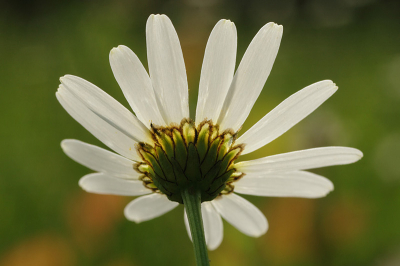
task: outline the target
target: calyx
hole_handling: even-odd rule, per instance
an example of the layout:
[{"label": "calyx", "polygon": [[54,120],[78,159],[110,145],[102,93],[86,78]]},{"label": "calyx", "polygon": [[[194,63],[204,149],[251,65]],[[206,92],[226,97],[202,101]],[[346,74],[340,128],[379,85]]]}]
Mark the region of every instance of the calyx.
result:
[{"label": "calyx", "polygon": [[226,130],[220,134],[218,125],[214,125],[210,120],[205,120],[196,127],[194,122],[189,119],[183,119],[179,126],[175,125],[168,127],[160,127],[152,125],[151,133],[153,137],[154,143],[139,143],[136,148],[143,161],[135,164],[135,169],[143,174],[141,179],[146,187],[164,194],[172,201],[183,203],[181,195],[182,191],[186,189],[201,190],[201,202],[206,201],[211,201],[219,195],[229,193],[233,191],[233,187],[232,182],[240,178],[244,174],[237,172],[234,166],[234,161],[240,154],[245,146],[241,145],[234,145],[236,134],[231,130]]}]

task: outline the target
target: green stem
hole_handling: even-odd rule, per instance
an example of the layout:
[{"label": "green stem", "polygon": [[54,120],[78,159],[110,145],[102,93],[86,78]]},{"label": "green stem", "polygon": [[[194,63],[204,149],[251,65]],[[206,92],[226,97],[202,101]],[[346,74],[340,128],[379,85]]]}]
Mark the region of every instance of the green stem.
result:
[{"label": "green stem", "polygon": [[193,188],[188,188],[190,189],[185,189],[182,193],[182,197],[187,215],[189,223],[194,248],[196,263],[199,266],[209,266],[209,262],[207,248],[205,240],[205,236],[203,226],[201,210],[201,191]]}]

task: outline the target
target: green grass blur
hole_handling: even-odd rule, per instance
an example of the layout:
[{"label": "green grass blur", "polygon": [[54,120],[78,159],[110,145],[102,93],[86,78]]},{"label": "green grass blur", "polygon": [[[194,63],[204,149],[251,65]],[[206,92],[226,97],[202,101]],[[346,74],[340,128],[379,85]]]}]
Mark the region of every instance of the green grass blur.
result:
[{"label": "green grass blur", "polygon": [[0,122],[0,266],[32,265],[37,266],[80,265],[113,266],[158,265],[194,265],[193,250],[184,226],[182,206],[159,218],[138,225],[123,218],[123,208],[133,198],[96,195],[83,192],[78,185],[79,178],[91,171],[69,159],[60,148],[61,139],[74,138],[105,147],[66,113],[55,98],[59,78],[65,74],[77,75],[97,85],[123,104],[128,106],[109,67],[108,56],[110,49],[120,44],[128,45],[146,66],[145,22],[151,13],[165,13],[172,19],[180,38],[188,74],[191,114],[194,115],[202,58],[209,33],[216,22],[223,17],[234,21],[238,31],[238,63],[252,38],[265,23],[272,21],[284,25],[283,41],[271,74],[243,129],[247,129],[288,96],[307,85],[323,79],[332,79],[339,87],[338,92],[306,119],[269,145],[245,157],[247,159],[300,149],[323,146],[352,146],[364,151],[364,158],[356,164],[314,170],[333,181],[336,189],[326,197],[317,200],[248,197],[266,216],[270,225],[268,233],[256,239],[245,236],[224,221],[224,239],[219,249],[209,253],[213,265],[269,265],[298,266],[374,265],[385,266],[400,265],[400,16],[400,5],[398,1],[351,0],[259,1],[196,0],[174,1],[62,1],[58,3],[44,0],[0,2]]}]

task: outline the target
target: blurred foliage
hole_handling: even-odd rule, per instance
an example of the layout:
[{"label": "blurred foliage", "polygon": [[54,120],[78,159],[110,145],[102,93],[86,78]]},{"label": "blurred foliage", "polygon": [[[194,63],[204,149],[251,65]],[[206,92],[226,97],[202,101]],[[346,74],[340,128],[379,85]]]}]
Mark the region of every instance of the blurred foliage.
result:
[{"label": "blurred foliage", "polygon": [[259,207],[269,220],[270,228],[266,235],[256,239],[245,236],[226,223],[222,246],[209,254],[213,265],[316,265],[400,265],[400,123],[400,5],[398,1],[346,0],[325,1],[321,0],[251,1],[203,0],[167,1],[74,1],[19,0],[0,2],[0,117],[2,127],[0,131],[0,265],[10,266],[23,265],[99,265],[104,266],[153,265],[194,265],[193,251],[184,227],[182,206],[159,218],[140,224],[129,223],[123,216],[123,208],[131,199],[126,197],[106,196],[84,193],[77,185],[79,178],[91,171],[69,159],[61,152],[60,141],[65,138],[74,138],[104,146],[68,115],[58,103],[54,95],[62,75],[73,74],[91,81],[127,106],[109,66],[108,55],[111,48],[121,44],[129,45],[146,66],[145,23],[150,13],[165,13],[172,19],[181,41],[188,73],[192,117],[194,113],[203,53],[208,36],[214,24],[221,18],[232,19],[238,28],[238,62],[252,38],[261,26],[270,21],[284,25],[284,35],[277,59],[266,85],[243,128],[247,129],[288,96],[305,86],[323,79],[332,79],[340,88],[336,94],[311,115],[277,140],[250,155],[246,159],[299,149],[333,145],[357,147],[365,153],[364,158],[356,164],[314,170],[334,181],[336,189],[325,198],[315,200],[247,197]]}]

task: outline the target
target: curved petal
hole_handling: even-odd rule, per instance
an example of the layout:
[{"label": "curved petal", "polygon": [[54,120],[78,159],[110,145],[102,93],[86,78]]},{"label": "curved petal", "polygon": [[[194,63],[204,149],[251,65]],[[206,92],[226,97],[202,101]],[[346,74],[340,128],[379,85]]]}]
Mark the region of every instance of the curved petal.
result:
[{"label": "curved petal", "polygon": [[337,165],[341,165],[353,163],[361,159],[363,155],[358,149],[346,147],[322,147],[316,148],[274,155],[249,161],[240,162],[235,164],[235,168],[239,171],[248,174],[252,173],[256,174],[260,174],[274,172],[286,172],[294,170],[303,170],[323,167]]},{"label": "curved petal", "polygon": [[135,149],[135,144],[138,143],[122,132],[107,121],[104,120],[94,113],[80,100],[70,92],[61,84],[56,94],[57,99],[67,112],[78,122],[97,138],[110,148],[122,155],[130,159],[138,161],[141,160]]},{"label": "curved petal", "polygon": [[147,142],[151,141],[151,136],[149,131],[130,111],[109,95],[93,84],[81,78],[67,74],[59,79],[66,89],[67,89],[84,103],[86,107],[99,117],[113,126],[123,133],[137,142]]},{"label": "curved petal", "polygon": [[134,180],[127,180],[118,178],[102,173],[94,173],[86,175],[79,180],[79,184],[85,191],[98,194],[122,195],[123,196],[137,196],[151,193],[152,192],[149,188],[144,187],[143,182]]},{"label": "curved petal", "polygon": [[216,210],[220,213],[222,217],[243,233],[249,236],[258,237],[267,232],[268,226],[267,220],[260,210],[251,203],[245,199],[233,193],[219,197],[218,197],[212,201],[212,203]]},{"label": "curved petal", "polygon": [[260,148],[277,138],[303,119],[316,109],[336,91],[338,87],[331,80],[325,80],[313,84],[306,87],[289,97],[281,103],[259,121],[241,136],[237,141],[238,144],[244,143],[247,145],[241,155],[247,154]]},{"label": "curved petal", "polygon": [[209,37],[206,48],[201,73],[198,100],[196,112],[196,124],[200,123],[205,119],[210,119],[214,122],[217,122],[224,101],[233,77],[235,66],[237,42],[237,36],[235,24],[228,20],[222,19],[216,24]]},{"label": "curved petal", "polygon": [[235,183],[235,192],[245,194],[260,196],[283,197],[317,198],[326,196],[334,188],[332,182],[324,177],[309,172],[301,171],[294,171],[292,172],[283,173],[257,174],[252,174],[246,175]]},{"label": "curved petal", "polygon": [[[214,250],[219,247],[222,241],[223,237],[223,225],[221,217],[210,202],[203,202],[201,205],[202,216],[206,242],[207,246],[209,250]],[[186,209],[184,212],[184,220],[187,231],[190,239],[192,240],[191,233],[187,216]]]},{"label": "curved petal", "polygon": [[117,81],[132,109],[140,121],[149,128],[151,123],[153,123],[159,126],[165,126],[165,123],[158,108],[155,95],[149,75],[136,55],[132,50],[125,46],[119,45],[118,47],[111,50],[109,57],[112,70]]},{"label": "curved petal", "polygon": [[270,73],[278,51],[283,31],[283,27],[271,22],[262,27],[251,42],[244,55],[236,72],[221,111],[218,123],[223,130],[229,128],[238,131],[248,116],[266,81]]},{"label": "curved petal", "polygon": [[132,201],[125,207],[124,212],[126,218],[131,221],[138,223],[152,219],[160,216],[171,210],[180,204],[179,203],[171,201],[163,194],[154,193],[149,195],[138,198]]},{"label": "curved petal", "polygon": [[177,34],[169,18],[164,15],[151,15],[147,21],[146,29],[147,49],[149,71],[159,108],[166,124],[175,123],[180,123],[183,118],[189,118],[188,93],[188,87],[185,66],[181,48]]},{"label": "curved petal", "polygon": [[94,171],[101,172],[120,178],[137,180],[140,175],[137,171],[135,171],[133,166],[134,162],[126,158],[96,146],[82,142],[82,141],[71,139],[66,139],[61,142],[61,146],[63,150],[70,158]]}]

